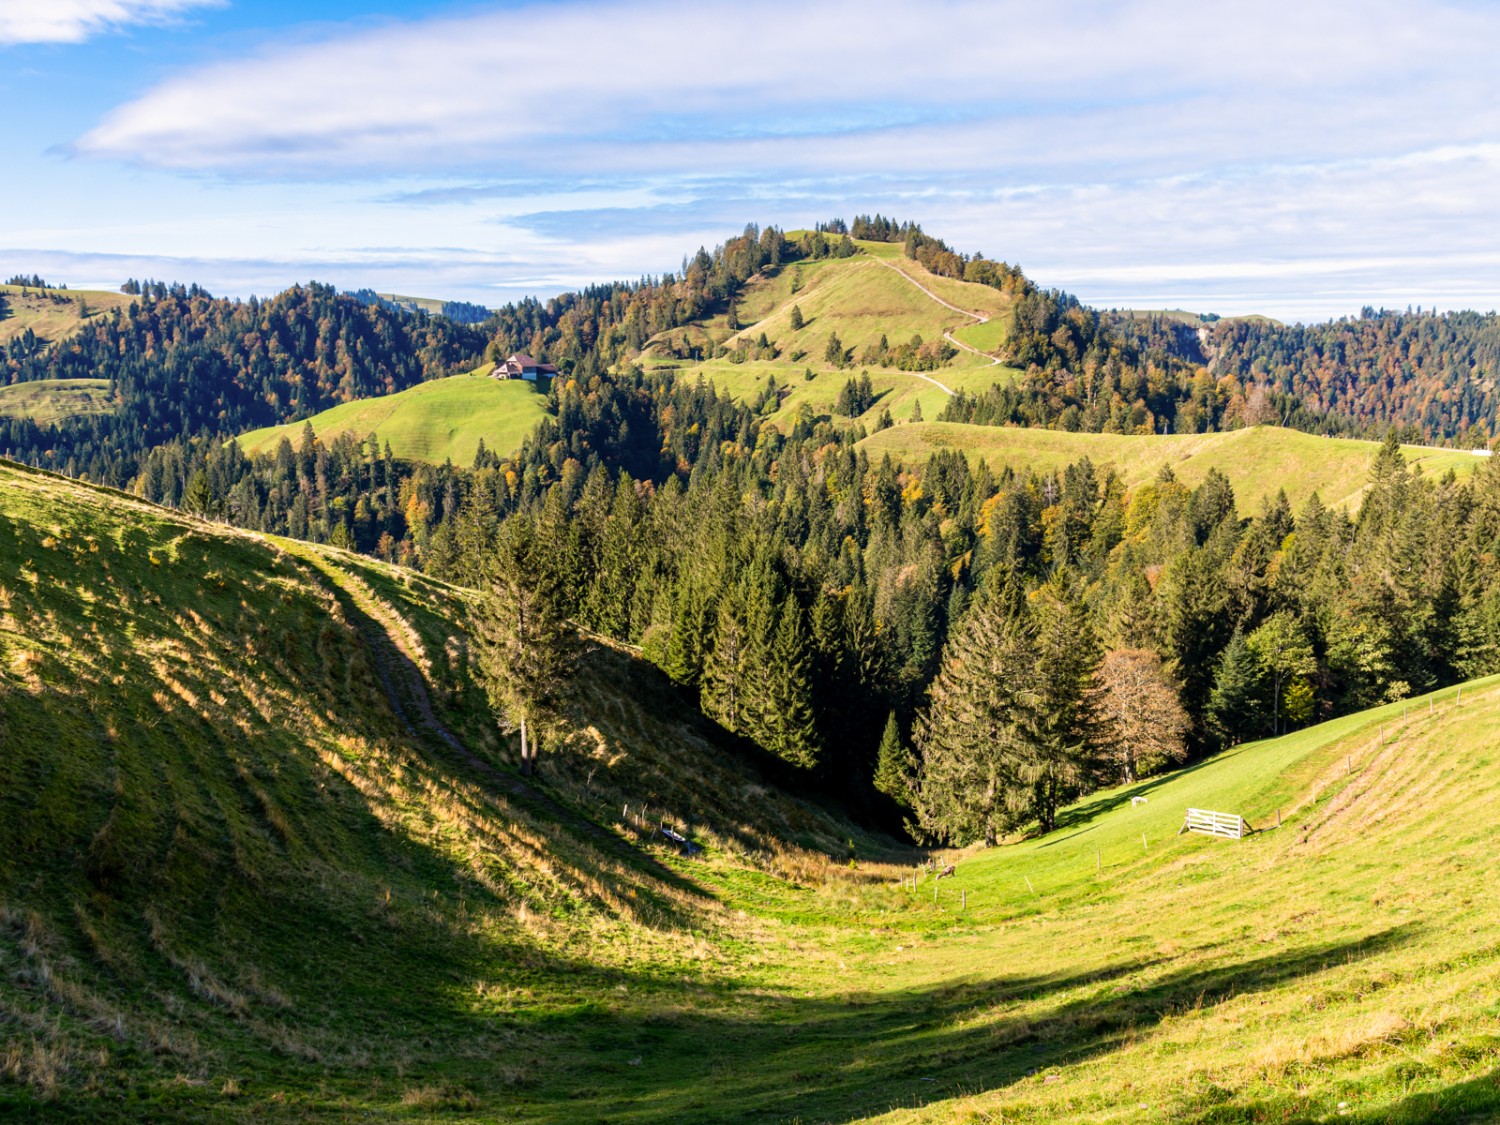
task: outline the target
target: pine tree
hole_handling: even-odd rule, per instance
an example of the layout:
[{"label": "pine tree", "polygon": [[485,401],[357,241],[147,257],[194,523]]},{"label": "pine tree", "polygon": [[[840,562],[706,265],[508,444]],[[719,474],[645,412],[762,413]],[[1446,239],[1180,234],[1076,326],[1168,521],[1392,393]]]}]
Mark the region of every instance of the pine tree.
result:
[{"label": "pine tree", "polygon": [[819,756],[819,745],[813,711],[810,651],[806,633],[802,625],[802,611],[795,601],[789,601],[783,608],[770,654],[767,676],[765,713],[760,724],[766,735],[765,747],[785,760],[804,768],[816,766]]},{"label": "pine tree", "polygon": [[913,757],[902,741],[896,715],[893,710],[889,715],[878,749],[874,783],[876,789],[904,807],[911,808],[914,761]]},{"label": "pine tree", "polygon": [[966,843],[978,839],[990,845],[1033,815],[1032,787],[1022,776],[1023,763],[1032,751],[1028,712],[1035,689],[1036,654],[1025,618],[990,594],[973,607],[945,649],[940,671],[928,690],[928,703],[913,732],[920,762],[913,802],[920,827],[931,838]]},{"label": "pine tree", "polygon": [[805,325],[804,317],[799,305],[794,305],[790,314],[790,326],[793,331],[801,331]]},{"label": "pine tree", "polygon": [[203,469],[199,469],[191,478],[183,496],[182,506],[187,510],[204,517],[213,515],[217,507],[208,475]]},{"label": "pine tree", "polygon": [[825,348],[824,362],[841,369],[845,363],[845,349],[837,334],[831,333]]},{"label": "pine tree", "polygon": [[747,626],[743,591],[737,582],[719,599],[711,649],[704,654],[701,677],[701,707],[704,713],[720,722],[727,730],[739,734],[748,733],[749,651],[751,641]]},{"label": "pine tree", "polygon": [[577,634],[558,610],[559,595],[537,558],[543,548],[528,520],[520,517],[504,524],[486,575],[486,591],[473,617],[472,641],[480,680],[497,714],[520,732],[522,775],[533,773],[538,750],[537,732],[554,720],[558,706],[568,698],[571,672],[579,649]]},{"label": "pine tree", "polygon": [[1033,787],[1032,811],[1043,833],[1055,828],[1057,810],[1088,788],[1100,769],[1102,753],[1115,737],[1103,704],[1103,689],[1099,676],[1102,655],[1086,608],[1060,577],[1038,591],[1033,600],[1031,633],[1035,655],[1035,687],[1026,700],[1025,728],[1029,739],[1028,753],[1023,757],[1019,776]]},{"label": "pine tree", "polygon": [[1220,658],[1212,689],[1205,711],[1205,718],[1212,733],[1224,743],[1235,744],[1258,726],[1263,712],[1263,675],[1261,667],[1241,630],[1236,629]]}]

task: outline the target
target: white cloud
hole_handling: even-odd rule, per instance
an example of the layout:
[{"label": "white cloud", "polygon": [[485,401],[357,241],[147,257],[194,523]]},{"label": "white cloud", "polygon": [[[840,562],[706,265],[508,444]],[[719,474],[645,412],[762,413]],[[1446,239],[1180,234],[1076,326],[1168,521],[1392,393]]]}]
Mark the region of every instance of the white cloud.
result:
[{"label": "white cloud", "polygon": [[[217,246],[226,259],[274,253],[276,270],[412,273],[404,288],[474,298],[673,268],[683,250],[726,233],[725,203],[745,200],[746,218],[789,225],[877,208],[916,218],[957,245],[1020,261],[1037,278],[1104,305],[1181,304],[1218,311],[1316,317],[1370,303],[1500,305],[1500,67],[1500,6],[1458,0],[1415,6],[1396,0],[1268,0],[1252,5],[1183,0],[1070,0],[1044,5],[1031,0],[771,0],[753,5],[661,0],[570,0],[354,30],[315,42],[287,39],[246,58],[185,71],[110,112],[71,147],[75,155],[175,172],[201,173],[263,212],[238,224],[211,210],[196,224],[163,210],[160,230],[133,245]],[[394,218],[409,249],[394,257],[360,250]],[[369,186],[357,206],[333,187]],[[307,194],[305,209],[283,204],[287,191]]]},{"label": "white cloud", "polygon": [[[271,49],[255,57],[185,73],[112,112],[76,144],[77,152],[163,167],[276,175],[344,169],[477,168],[573,172],[667,166],[869,169],[865,138],[890,136],[897,168],[1005,168],[1118,159],[1165,159],[1184,166],[1221,153],[1268,146],[1279,155],[1358,151],[1373,133],[1414,146],[1432,141],[1433,109],[1482,105],[1485,125],[1500,123],[1493,49],[1500,40],[1500,13],[1487,6],[1412,6],[1392,0],[1211,5],[1185,0],[1040,5],[1028,0],[869,0],[772,0],[755,6],[664,0],[628,3],[559,3],[356,31],[343,38]],[[1457,142],[1472,141],[1474,124],[1447,115]]]},{"label": "white cloud", "polygon": [[149,23],[172,19],[194,7],[217,6],[224,0],[0,0],[0,45],[32,43],[79,43],[101,32],[133,24]]}]

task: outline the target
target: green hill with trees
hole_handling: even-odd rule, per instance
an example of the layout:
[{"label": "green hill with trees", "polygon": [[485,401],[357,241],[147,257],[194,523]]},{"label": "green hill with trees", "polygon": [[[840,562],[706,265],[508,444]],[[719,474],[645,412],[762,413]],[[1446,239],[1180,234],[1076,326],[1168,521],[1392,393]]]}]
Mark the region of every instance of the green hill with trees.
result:
[{"label": "green hill with trees", "polygon": [[375,434],[379,448],[388,444],[395,458],[438,465],[446,461],[468,467],[483,448],[505,455],[514,452],[547,413],[547,397],[532,384],[518,380],[496,380],[489,377],[490,365],[469,373],[428,381],[394,394],[354,400],[295,423],[253,431],[239,437],[239,444],[250,454],[273,452],[283,438],[296,445],[309,425],[321,442],[330,443],[343,434],[361,441]]},{"label": "green hill with trees", "polygon": [[[571,703],[545,731],[535,777],[518,774],[515,738],[494,719],[475,674],[474,592],[343,551],[258,536],[20,466],[0,466],[0,1095],[0,1107],[32,1120],[580,1120],[1031,1120],[1460,1122],[1500,1112],[1491,1006],[1500,918],[1488,885],[1500,775],[1486,741],[1500,718],[1495,679],[1402,700],[1121,785],[1118,757],[1087,797],[1058,801],[1050,833],[1010,818],[1025,838],[995,849],[937,853],[935,866],[786,789],[775,760],[728,736],[628,649],[595,639],[575,671]],[[1026,610],[976,608],[954,650],[1066,658],[1047,638],[1077,635],[1077,610],[1047,591]],[[1259,831],[1240,841],[1174,835],[1188,806],[1244,815]],[[701,849],[681,855],[665,825]],[[935,726],[917,734],[935,763]]]}]

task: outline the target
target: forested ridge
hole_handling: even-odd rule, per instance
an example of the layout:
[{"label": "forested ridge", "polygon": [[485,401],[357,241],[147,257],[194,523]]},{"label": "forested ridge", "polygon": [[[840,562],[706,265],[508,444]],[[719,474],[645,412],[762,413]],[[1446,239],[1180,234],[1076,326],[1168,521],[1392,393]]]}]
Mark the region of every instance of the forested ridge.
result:
[{"label": "forested ridge", "polygon": [[[60,347],[8,363],[11,380],[106,375],[121,403],[117,414],[49,428],[9,421],[0,448],[250,528],[347,546],[481,587],[498,544],[525,528],[528,566],[561,615],[594,632],[638,647],[725,729],[782,758],[811,785],[890,825],[904,817],[933,838],[990,839],[1039,823],[1077,795],[1223,746],[1500,669],[1500,470],[1489,461],[1469,481],[1423,479],[1405,468],[1396,435],[1431,424],[1481,435],[1488,318],[1376,318],[1304,331],[1237,322],[1198,332],[1128,324],[1028,283],[1017,267],[954,251],[912,225],[859,216],[854,233],[896,241],[931,272],[1005,289],[1013,299],[1010,346],[1025,375],[985,394],[956,396],[946,417],[972,421],[1144,433],[1228,428],[1271,419],[1388,436],[1357,517],[1312,501],[1295,513],[1283,499],[1242,520],[1230,481],[1216,473],[1192,490],[1169,474],[1133,490],[1087,460],[1049,474],[972,464],[955,451],[916,466],[868,459],[851,424],[809,414],[771,424],[767,401],[734,401],[706,383],[641,369],[632,359],[651,336],[726,309],[754,275],[795,259],[857,254],[850,228],[832,222],[796,239],[759,227],[683,262],[682,273],[509,305],[478,330],[305,286],[265,302],[217,302],[201,292],[155,291]],[[377,441],[301,439],[254,458],[225,438],[252,426],[306,416],[333,403],[401,387],[521,349],[561,367],[547,392],[552,415],[515,451],[481,451],[472,466],[420,466],[396,461]],[[1378,372],[1427,421],[1360,415],[1342,391],[1294,402],[1294,389],[1328,364],[1342,340],[1339,362]],[[1433,372],[1459,373],[1468,354],[1468,398],[1422,382]],[[1374,373],[1346,383],[1374,396]],[[1422,335],[1438,319],[1453,330]]]},{"label": "forested ridge", "polygon": [[40,427],[26,419],[0,419],[0,450],[18,459],[120,487],[135,480],[145,452],[170,441],[229,438],[248,429],[304,417],[344,401],[388,393],[478,363],[489,337],[476,328],[363,304],[324,285],[297,286],[263,302],[214,299],[199,288],[149,284],[139,300],[52,347],[13,353],[3,362],[6,383],[46,379],[107,378],[118,408],[112,413],[64,420],[53,427]]},{"label": "forested ridge", "polygon": [[[1500,469],[1487,460],[1470,480],[1431,480],[1408,471],[1393,439],[1379,457],[1357,518],[1313,500],[1297,513],[1279,499],[1249,520],[1237,516],[1232,482],[1217,473],[1192,490],[1167,474],[1133,491],[1086,461],[1048,475],[989,469],[947,452],[918,467],[869,462],[850,430],[822,420],[786,432],[708,386],[635,371],[554,386],[556,413],[515,456],[482,455],[476,468],[403,466],[349,439],[326,447],[310,438],[253,461],[232,444],[212,449],[197,471],[193,455],[152,455],[146,492],[276,531],[290,512],[308,536],[352,544],[460,583],[480,584],[502,525],[524,523],[537,546],[529,564],[567,617],[598,633],[639,647],[723,726],[794,764],[813,785],[892,823],[898,803],[935,835],[994,837],[1050,815],[1072,796],[1223,746],[1500,669]],[[977,812],[960,798],[988,792],[991,803]]]}]

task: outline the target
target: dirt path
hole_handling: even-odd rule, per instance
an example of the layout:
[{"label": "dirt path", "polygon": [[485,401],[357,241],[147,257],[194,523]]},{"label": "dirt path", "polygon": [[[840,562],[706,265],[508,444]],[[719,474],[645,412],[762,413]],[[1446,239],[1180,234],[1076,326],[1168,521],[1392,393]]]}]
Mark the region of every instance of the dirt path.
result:
[{"label": "dirt path", "polygon": [[[897,273],[932,300],[946,308],[972,319],[978,324],[989,323],[990,317],[961,308],[940,297],[920,282],[904,271],[884,260],[880,260],[880,264]],[[989,366],[1000,365],[1002,361],[960,340],[945,330],[943,334],[945,340],[957,348],[986,359]],[[927,379],[952,396],[954,392],[935,380]]]}]

